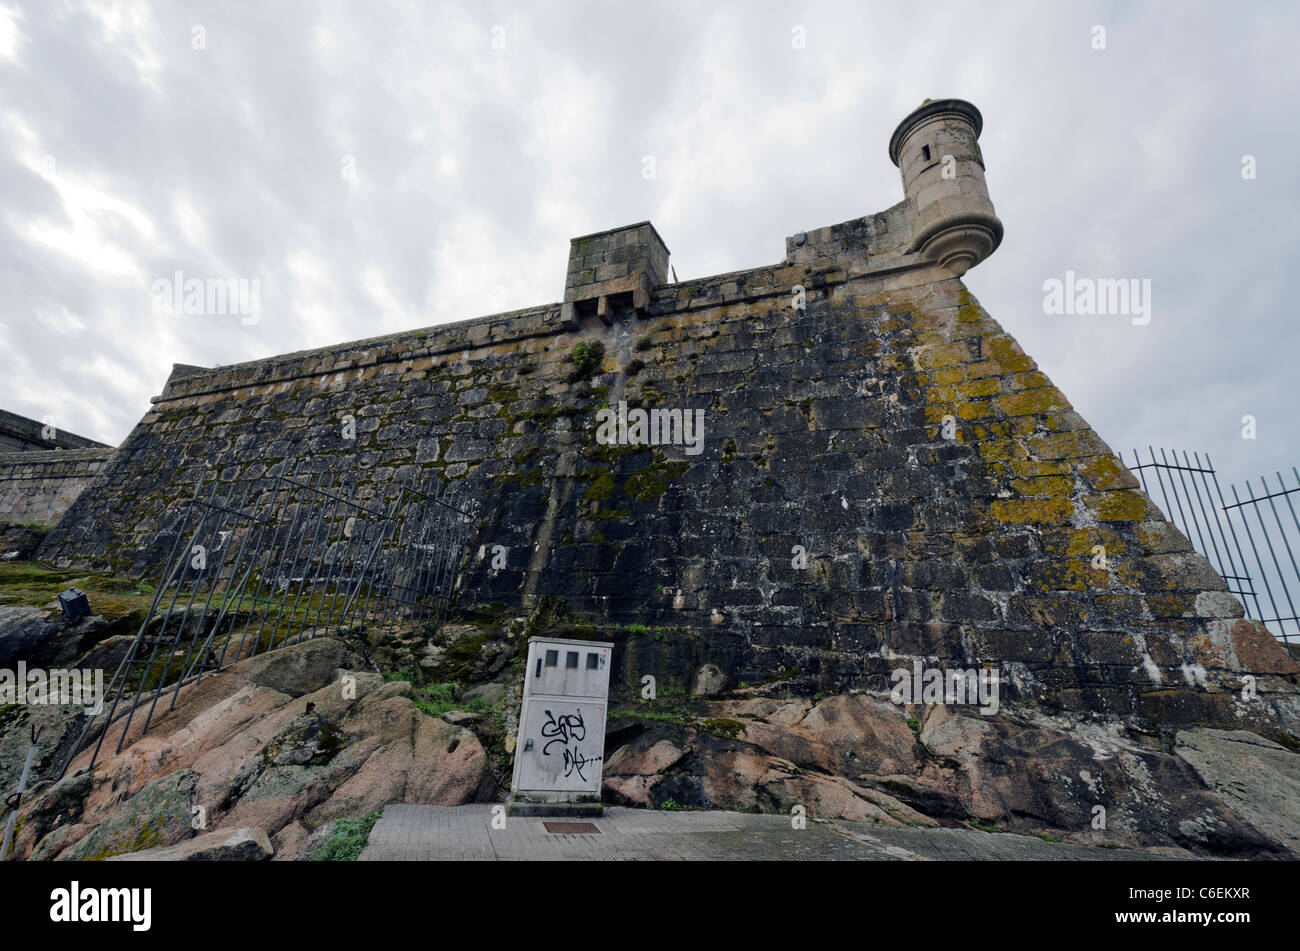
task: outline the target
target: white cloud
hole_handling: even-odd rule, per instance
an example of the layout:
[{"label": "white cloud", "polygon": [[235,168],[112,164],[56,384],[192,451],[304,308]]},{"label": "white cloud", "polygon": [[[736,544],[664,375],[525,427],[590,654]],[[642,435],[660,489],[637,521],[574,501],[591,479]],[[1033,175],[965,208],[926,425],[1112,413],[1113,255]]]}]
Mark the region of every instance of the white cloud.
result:
[{"label": "white cloud", "polygon": [[21,10],[0,5],[0,58],[15,64],[19,63],[19,52],[21,44],[21,32],[18,25],[18,21],[23,18]]}]

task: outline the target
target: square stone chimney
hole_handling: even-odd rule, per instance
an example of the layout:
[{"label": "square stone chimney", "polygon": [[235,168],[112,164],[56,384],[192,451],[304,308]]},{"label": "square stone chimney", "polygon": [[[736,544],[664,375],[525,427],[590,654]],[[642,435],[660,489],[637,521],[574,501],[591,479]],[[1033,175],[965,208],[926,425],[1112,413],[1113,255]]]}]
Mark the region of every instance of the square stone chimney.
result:
[{"label": "square stone chimney", "polygon": [[579,329],[583,317],[597,316],[608,326],[621,317],[633,313],[641,317],[646,316],[653,291],[667,282],[669,251],[649,220],[572,239],[562,310],[562,321],[568,329]]}]

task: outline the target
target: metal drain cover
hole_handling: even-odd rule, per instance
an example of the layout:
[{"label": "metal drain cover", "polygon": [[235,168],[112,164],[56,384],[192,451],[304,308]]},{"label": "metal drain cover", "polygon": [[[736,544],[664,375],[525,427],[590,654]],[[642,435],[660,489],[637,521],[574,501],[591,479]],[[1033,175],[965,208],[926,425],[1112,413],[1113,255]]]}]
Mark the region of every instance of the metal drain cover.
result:
[{"label": "metal drain cover", "polygon": [[543,824],[548,833],[563,835],[594,834],[601,834],[599,829],[593,823],[584,822],[544,821]]}]

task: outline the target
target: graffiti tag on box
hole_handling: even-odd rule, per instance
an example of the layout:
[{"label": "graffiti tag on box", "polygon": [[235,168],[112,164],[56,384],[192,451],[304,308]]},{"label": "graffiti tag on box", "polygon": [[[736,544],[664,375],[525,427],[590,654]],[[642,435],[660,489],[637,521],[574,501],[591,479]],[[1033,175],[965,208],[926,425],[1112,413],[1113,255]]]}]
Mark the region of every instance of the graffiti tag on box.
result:
[{"label": "graffiti tag on box", "polygon": [[551,710],[546,710],[546,720],[541,727],[541,737],[546,741],[542,749],[543,756],[551,756],[551,748],[559,743],[563,756],[564,774],[566,778],[576,773],[581,780],[586,781],[586,777],[583,771],[590,765],[601,762],[602,756],[585,756],[577,747],[586,738],[587,732],[580,707],[573,713],[555,717]]}]

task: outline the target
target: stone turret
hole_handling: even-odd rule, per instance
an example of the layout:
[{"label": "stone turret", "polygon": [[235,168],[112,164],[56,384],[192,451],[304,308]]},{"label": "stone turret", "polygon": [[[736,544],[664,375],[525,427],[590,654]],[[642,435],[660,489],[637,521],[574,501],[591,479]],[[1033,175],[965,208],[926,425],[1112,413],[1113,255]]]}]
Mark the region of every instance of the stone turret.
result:
[{"label": "stone turret", "polygon": [[645,317],[652,293],[667,282],[669,251],[651,223],[643,222],[572,239],[562,310],[562,322],[567,329],[579,329],[583,317],[595,315],[608,327],[619,313],[633,313]]},{"label": "stone turret", "polygon": [[993,252],[1002,240],[1003,228],[988,197],[983,159],[977,140],[982,129],[982,117],[975,105],[960,99],[928,100],[899,123],[889,142],[889,157],[899,167],[912,224],[912,235],[907,249],[959,276]]}]

